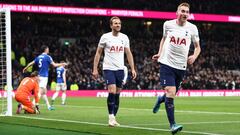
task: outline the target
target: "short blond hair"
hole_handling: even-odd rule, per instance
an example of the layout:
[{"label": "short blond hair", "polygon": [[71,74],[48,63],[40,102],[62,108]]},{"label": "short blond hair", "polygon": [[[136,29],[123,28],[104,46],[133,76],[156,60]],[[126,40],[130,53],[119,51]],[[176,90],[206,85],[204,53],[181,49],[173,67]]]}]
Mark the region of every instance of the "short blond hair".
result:
[{"label": "short blond hair", "polygon": [[184,3],[179,4],[178,9],[177,7],[177,11],[180,7],[184,6],[189,8],[190,10],[190,6],[189,3],[184,2]]},{"label": "short blond hair", "polygon": [[116,16],[112,16],[114,17],[111,17],[110,21],[110,25],[112,25],[114,19],[119,19],[120,21],[120,18]]}]

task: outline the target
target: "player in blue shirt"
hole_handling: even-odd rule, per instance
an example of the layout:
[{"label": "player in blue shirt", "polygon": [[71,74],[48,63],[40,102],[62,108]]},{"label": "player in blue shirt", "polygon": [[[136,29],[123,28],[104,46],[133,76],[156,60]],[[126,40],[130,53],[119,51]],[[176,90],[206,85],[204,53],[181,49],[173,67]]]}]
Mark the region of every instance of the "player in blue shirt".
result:
[{"label": "player in blue shirt", "polygon": [[[66,71],[65,66],[61,66],[56,68],[57,80],[56,90],[54,94],[53,95],[51,102],[51,104],[52,106],[55,100],[59,94],[59,91],[62,90],[62,105],[65,105],[66,95],[66,91],[67,87],[66,82]],[[63,62],[62,60],[61,62]]]},{"label": "player in blue shirt", "polygon": [[65,63],[55,63],[52,58],[52,57],[48,55],[49,51],[49,50],[48,46],[44,45],[41,47],[41,51],[44,52],[38,56],[23,69],[23,73],[31,66],[35,64],[36,66],[37,64],[39,75],[39,80],[40,78],[39,85],[40,89],[39,93],[39,97],[41,97],[42,96],[46,103],[48,110],[54,110],[54,108],[49,104],[48,99],[46,93],[47,95],[47,91],[48,73],[48,69],[50,65],[54,65],[52,66],[56,67],[68,65]]}]

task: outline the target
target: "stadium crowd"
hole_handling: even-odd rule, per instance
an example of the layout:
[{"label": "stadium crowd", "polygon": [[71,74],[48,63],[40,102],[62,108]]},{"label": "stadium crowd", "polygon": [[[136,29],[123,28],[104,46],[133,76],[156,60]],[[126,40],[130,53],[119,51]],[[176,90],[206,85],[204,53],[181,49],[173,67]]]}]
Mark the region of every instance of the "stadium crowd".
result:
[{"label": "stadium crowd", "polygon": [[205,13],[218,14],[222,14],[239,15],[240,13],[240,12],[237,7],[240,7],[240,1],[236,0],[227,1],[225,0],[216,0],[218,1],[210,0],[203,0],[205,1],[200,0],[196,1],[186,0],[176,0],[175,3],[171,1],[170,3],[168,0],[140,0],[136,1],[122,0],[113,0],[103,1],[99,2],[98,0],[90,0],[92,1],[86,0],[77,1],[69,0],[60,0],[56,1],[48,0],[37,0],[31,1],[27,0],[23,1],[15,0],[10,0],[12,1],[8,1],[8,3],[12,3],[17,4],[15,3],[24,4],[45,5],[63,6],[80,7],[102,8],[124,9],[137,10],[147,10],[164,11],[175,12],[176,7],[179,3],[184,2],[188,2],[191,6],[191,12],[194,13]]},{"label": "stadium crowd", "polygon": [[[102,33],[109,32],[108,17],[94,17],[64,16],[56,15],[52,16],[40,14],[25,14],[13,13],[12,30],[12,47],[15,57],[13,60],[13,87],[15,88],[23,77],[22,70],[25,65],[20,59],[25,59],[27,65],[31,60],[40,53],[40,46],[44,44],[50,46],[50,54],[55,62],[59,62],[64,60],[70,63],[67,69],[67,84],[69,89],[72,84],[77,84],[78,89],[105,89],[105,84],[102,76],[96,81],[94,81],[91,74],[93,61],[98,41]],[[240,55],[239,57],[240,47],[239,43],[240,37],[238,24],[211,23],[201,22],[193,22],[198,26],[201,40],[202,52],[197,60],[193,65],[188,67],[187,75],[182,85],[182,89],[240,89]],[[123,18],[123,22],[122,31],[128,35],[130,39],[130,44],[133,54],[138,74],[137,80],[129,80],[125,87],[128,89],[161,89],[159,83],[159,64],[152,61],[151,58],[158,50],[161,34],[162,36],[162,26],[163,20],[147,20]],[[56,79],[55,69],[50,68],[49,85]],[[76,39],[72,42],[65,44],[60,42],[60,38],[69,38]],[[152,25],[147,25],[144,21],[152,21]]]}]

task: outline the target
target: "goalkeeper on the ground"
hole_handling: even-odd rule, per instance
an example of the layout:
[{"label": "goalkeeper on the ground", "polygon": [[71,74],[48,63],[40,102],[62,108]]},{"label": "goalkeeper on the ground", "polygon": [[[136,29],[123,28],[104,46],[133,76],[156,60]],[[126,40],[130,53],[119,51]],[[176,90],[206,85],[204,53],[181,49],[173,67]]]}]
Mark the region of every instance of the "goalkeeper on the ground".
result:
[{"label": "goalkeeper on the ground", "polygon": [[[23,108],[25,111],[25,113],[35,114],[39,114],[40,113],[39,108],[39,95],[38,97],[39,87],[38,83],[39,81],[38,73],[39,72],[35,71],[31,73],[30,77],[27,77],[22,80],[15,94],[15,98],[18,103],[17,114],[21,114],[20,113]],[[33,93],[35,99],[36,105],[33,105],[33,104],[30,99],[30,98]]]}]

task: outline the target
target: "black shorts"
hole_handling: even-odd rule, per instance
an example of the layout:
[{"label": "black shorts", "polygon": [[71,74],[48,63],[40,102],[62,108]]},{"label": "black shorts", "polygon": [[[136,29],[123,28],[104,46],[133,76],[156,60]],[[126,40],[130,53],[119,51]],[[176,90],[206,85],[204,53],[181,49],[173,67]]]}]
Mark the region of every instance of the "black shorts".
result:
[{"label": "black shorts", "polygon": [[176,86],[177,90],[178,89],[184,77],[186,71],[184,70],[182,70],[176,69],[164,64],[160,64],[160,82],[161,86]]},{"label": "black shorts", "polygon": [[103,75],[107,85],[114,84],[116,84],[117,87],[122,88],[123,81],[124,77],[124,70],[115,70],[117,71],[111,70],[103,70],[104,75]]}]

